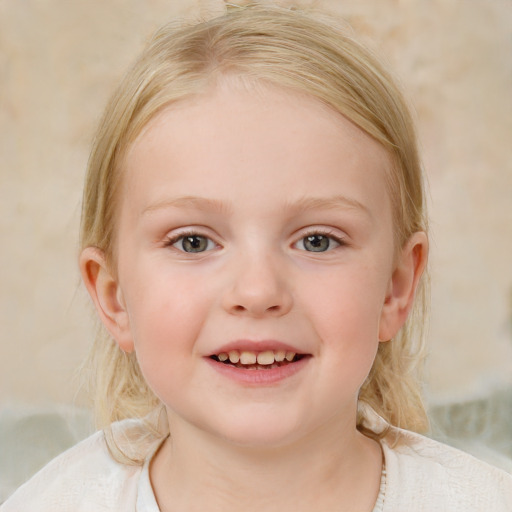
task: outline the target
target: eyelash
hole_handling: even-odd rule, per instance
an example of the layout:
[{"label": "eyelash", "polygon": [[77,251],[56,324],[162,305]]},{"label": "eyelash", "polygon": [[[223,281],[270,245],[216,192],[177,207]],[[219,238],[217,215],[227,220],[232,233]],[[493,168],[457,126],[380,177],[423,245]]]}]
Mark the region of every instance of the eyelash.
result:
[{"label": "eyelash", "polygon": [[[338,247],[347,246],[346,240],[342,237],[336,234],[331,230],[313,229],[308,232],[304,233],[302,237],[291,245],[295,248],[300,242],[304,247],[304,243],[308,237],[315,237],[313,236],[325,237],[329,242],[327,248],[316,251],[314,250],[309,251],[306,249],[301,249],[307,252],[326,252],[337,248]],[[186,251],[182,249],[176,248],[179,251],[188,254],[196,254],[206,252],[213,249],[207,247],[211,243],[217,246],[218,245],[212,238],[197,231],[190,231],[177,234],[166,239],[164,245],[166,247],[172,247],[180,241],[190,237],[198,238],[206,240],[207,245],[204,250],[192,251]],[[333,241],[338,245],[332,249],[330,246],[330,242]]]},{"label": "eyelash", "polygon": [[332,230],[326,229],[316,228],[318,229],[312,229],[308,232],[304,233],[302,237],[298,241],[293,244],[294,246],[301,242],[304,244],[304,242],[308,237],[319,236],[327,238],[330,241],[334,241],[338,246],[333,248],[329,248],[323,251],[305,251],[308,252],[327,252],[328,250],[332,250],[338,247],[342,247],[348,245],[345,238],[333,232]]},{"label": "eyelash", "polygon": [[[213,243],[215,246],[219,246],[210,236],[204,235],[197,231],[191,231],[186,232],[182,232],[175,235],[167,238],[164,243],[164,247],[172,247],[180,241],[185,239],[189,237],[192,238],[192,237],[204,239],[209,243]],[[212,249],[207,249],[203,251],[188,251],[177,249],[177,250],[186,254],[190,254],[206,252]]]}]

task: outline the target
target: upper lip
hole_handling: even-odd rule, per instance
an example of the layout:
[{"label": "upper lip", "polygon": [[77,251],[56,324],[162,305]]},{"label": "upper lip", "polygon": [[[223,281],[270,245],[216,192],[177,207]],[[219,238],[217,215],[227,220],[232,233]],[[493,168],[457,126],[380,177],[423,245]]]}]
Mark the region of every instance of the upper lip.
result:
[{"label": "upper lip", "polygon": [[217,355],[223,353],[228,353],[235,350],[240,351],[258,352],[271,351],[280,351],[293,352],[297,354],[305,354],[301,351],[298,348],[283,342],[275,340],[234,340],[236,341],[229,342],[221,346],[214,352],[209,355]]}]

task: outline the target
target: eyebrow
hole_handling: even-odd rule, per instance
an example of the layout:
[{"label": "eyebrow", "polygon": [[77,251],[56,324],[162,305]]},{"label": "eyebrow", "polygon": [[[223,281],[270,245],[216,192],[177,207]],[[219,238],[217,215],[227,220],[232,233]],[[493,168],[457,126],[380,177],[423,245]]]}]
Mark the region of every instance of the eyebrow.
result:
[{"label": "eyebrow", "polygon": [[373,216],[369,208],[359,201],[358,200],[341,195],[333,195],[335,196],[323,197],[305,197],[287,206],[292,210],[299,211],[305,211],[317,209],[343,209],[360,211],[371,217]]},{"label": "eyebrow", "polygon": [[[295,213],[318,209],[344,209],[360,211],[371,217],[372,213],[364,204],[352,198],[340,195],[325,197],[305,197],[293,202],[285,204],[284,209]],[[232,209],[230,205],[218,200],[194,196],[183,196],[181,197],[171,198],[156,202],[147,207],[142,211],[141,215],[148,214],[158,210],[170,208],[192,208],[204,211],[210,213],[231,213]]]},{"label": "eyebrow", "polygon": [[223,202],[218,200],[193,196],[183,196],[181,197],[171,198],[156,202],[147,207],[142,211],[141,216],[159,210],[173,207],[176,208],[192,208],[201,210],[206,212],[217,213],[229,213],[231,210],[230,206]]}]

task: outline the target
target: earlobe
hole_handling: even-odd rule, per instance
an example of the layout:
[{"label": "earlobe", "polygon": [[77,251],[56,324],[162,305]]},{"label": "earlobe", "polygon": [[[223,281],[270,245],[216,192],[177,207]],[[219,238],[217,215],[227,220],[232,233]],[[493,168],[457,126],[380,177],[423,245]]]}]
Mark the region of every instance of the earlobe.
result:
[{"label": "earlobe", "polygon": [[425,232],[415,232],[409,239],[403,247],[395,268],[391,277],[381,315],[379,327],[379,341],[387,341],[393,338],[405,322],[414,302],[415,295],[419,281],[425,269],[428,256],[428,239]]},{"label": "earlobe", "polygon": [[109,269],[103,251],[95,247],[87,247],[81,252],[79,262],[82,278],[102,322],[123,351],[131,353],[134,349],[126,306],[121,288]]}]

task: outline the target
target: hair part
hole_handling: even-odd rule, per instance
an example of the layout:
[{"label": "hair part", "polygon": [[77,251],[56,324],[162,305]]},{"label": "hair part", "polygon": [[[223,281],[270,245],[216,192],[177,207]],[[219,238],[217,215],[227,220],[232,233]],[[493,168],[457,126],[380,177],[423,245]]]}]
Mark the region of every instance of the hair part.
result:
[{"label": "hair part", "polygon": [[[226,14],[204,22],[182,27],[170,23],[159,30],[122,81],[107,107],[99,126],[90,157],[84,191],[81,230],[81,247],[96,246],[104,252],[114,275],[116,258],[116,225],[123,171],[123,160],[129,147],[152,118],[165,107],[198,94],[204,94],[223,77],[230,76],[306,94],[316,98],[351,121],[376,140],[389,152],[394,167],[386,175],[392,205],[396,247],[400,249],[414,232],[427,230],[423,180],[414,125],[409,109],[396,83],[377,58],[353,39],[350,33],[340,28],[339,20],[318,19],[310,13],[275,7],[251,5],[243,8],[230,9]],[[396,338],[380,345],[374,365],[360,392],[360,398],[393,425],[418,431],[426,430],[427,420],[418,377],[421,370],[424,352],[423,331],[428,291],[426,276],[420,283],[414,310]],[[161,403],[145,383],[134,354],[124,354],[112,339],[103,336],[96,341],[91,360],[95,369],[95,404],[101,427],[126,417],[143,417]],[[362,419],[358,417],[358,427],[362,430]]]}]

